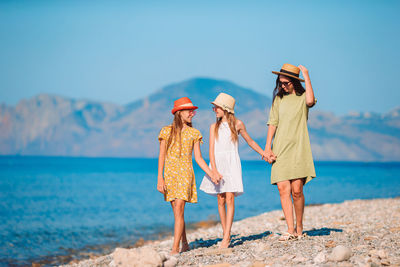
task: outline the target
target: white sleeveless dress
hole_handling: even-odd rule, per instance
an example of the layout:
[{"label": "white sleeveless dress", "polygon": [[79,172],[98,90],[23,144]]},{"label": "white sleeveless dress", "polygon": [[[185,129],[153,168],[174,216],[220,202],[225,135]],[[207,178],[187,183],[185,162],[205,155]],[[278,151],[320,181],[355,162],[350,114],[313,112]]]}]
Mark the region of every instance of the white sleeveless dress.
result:
[{"label": "white sleeveless dress", "polygon": [[241,163],[238,151],[238,142],[233,143],[231,139],[231,132],[227,122],[221,122],[218,132],[218,137],[215,141],[214,151],[215,153],[215,161],[218,172],[223,176],[221,181],[216,185],[212,182],[210,177],[206,174],[203,178],[200,188],[204,192],[215,196],[220,193],[233,192],[237,196],[243,194],[243,187],[242,176]]}]

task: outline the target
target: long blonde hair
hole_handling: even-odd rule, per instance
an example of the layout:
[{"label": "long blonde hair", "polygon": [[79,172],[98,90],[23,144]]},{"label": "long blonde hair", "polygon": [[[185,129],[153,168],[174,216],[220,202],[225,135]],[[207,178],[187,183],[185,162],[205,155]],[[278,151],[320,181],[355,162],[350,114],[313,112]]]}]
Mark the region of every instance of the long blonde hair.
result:
[{"label": "long blonde hair", "polygon": [[[238,140],[238,134],[236,130],[236,118],[233,113],[227,112],[229,111],[224,110],[224,114],[227,119],[228,123],[231,133],[231,139],[233,143],[237,142]],[[221,118],[217,118],[216,120],[215,131],[214,129],[215,138],[218,139],[218,132],[220,125],[222,122],[222,116]]]},{"label": "long blonde hair", "polygon": [[[181,154],[181,134],[184,123],[183,123],[180,115],[181,111],[177,111],[174,115],[174,117],[173,121],[171,125],[171,131],[169,137],[167,141],[166,151],[168,151],[168,149],[173,147],[173,146],[178,144],[180,153],[178,154]],[[190,127],[192,127],[192,124],[190,123],[186,124]]]}]

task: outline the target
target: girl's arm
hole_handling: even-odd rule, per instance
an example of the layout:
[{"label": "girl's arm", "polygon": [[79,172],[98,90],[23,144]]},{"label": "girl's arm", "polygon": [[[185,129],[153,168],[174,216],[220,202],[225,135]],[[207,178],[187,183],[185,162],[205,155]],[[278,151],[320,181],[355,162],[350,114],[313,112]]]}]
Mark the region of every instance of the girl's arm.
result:
[{"label": "girl's arm", "polygon": [[215,128],[216,124],[215,123],[210,126],[210,134],[209,149],[209,153],[211,168],[212,172],[218,176],[218,180],[222,179],[222,175],[218,172],[215,161]]},{"label": "girl's arm", "polygon": [[315,105],[315,98],[308,71],[304,66],[300,65],[297,67],[299,67],[303,75],[305,81],[306,91],[306,102],[307,106],[311,107]]},{"label": "girl's arm", "polygon": [[251,138],[247,132],[246,128],[244,124],[241,120],[237,120],[236,126],[237,130],[242,136],[250,147],[254,149],[257,152],[263,157],[264,157],[268,156],[266,154],[256,142]]},{"label": "girl's arm", "polygon": [[196,162],[200,167],[212,180],[215,184],[218,184],[219,181],[217,180],[216,176],[211,170],[206,163],[202,157],[201,152],[200,146],[200,142],[196,142],[194,145],[194,150],[195,160]]},{"label": "girl's arm", "polygon": [[267,139],[265,149],[265,151],[267,155],[267,159],[269,163],[271,163],[276,160],[276,157],[272,151],[271,146],[272,148],[272,140],[275,134],[277,126],[270,124],[268,128]]},{"label": "girl's arm", "polygon": [[158,173],[157,190],[162,193],[165,194],[166,189],[163,176],[163,172],[165,159],[166,151],[166,142],[165,140],[161,140],[160,143],[159,155],[158,166]]}]

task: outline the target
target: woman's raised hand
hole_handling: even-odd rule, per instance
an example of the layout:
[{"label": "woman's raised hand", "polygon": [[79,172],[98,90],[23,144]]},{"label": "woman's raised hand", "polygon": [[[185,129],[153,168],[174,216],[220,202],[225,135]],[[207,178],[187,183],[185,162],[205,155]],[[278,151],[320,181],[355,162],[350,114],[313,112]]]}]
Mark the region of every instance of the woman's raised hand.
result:
[{"label": "woman's raised hand", "polygon": [[307,75],[308,78],[308,69],[302,65],[299,65],[298,67],[301,71],[303,75],[304,79]]},{"label": "woman's raised hand", "polygon": [[165,182],[164,181],[163,177],[158,177],[157,188],[157,189],[160,193],[165,194],[166,190]]}]

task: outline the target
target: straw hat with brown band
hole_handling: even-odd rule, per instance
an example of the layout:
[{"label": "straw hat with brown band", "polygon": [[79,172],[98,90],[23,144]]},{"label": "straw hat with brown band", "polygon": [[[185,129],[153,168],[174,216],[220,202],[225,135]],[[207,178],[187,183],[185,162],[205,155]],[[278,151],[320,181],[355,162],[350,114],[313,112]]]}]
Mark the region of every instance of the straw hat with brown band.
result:
[{"label": "straw hat with brown band", "polygon": [[279,72],[275,71],[273,71],[271,72],[278,75],[282,75],[297,79],[298,80],[302,82],[304,82],[304,79],[299,78],[300,70],[299,68],[291,64],[285,63],[287,64],[284,64]]}]

